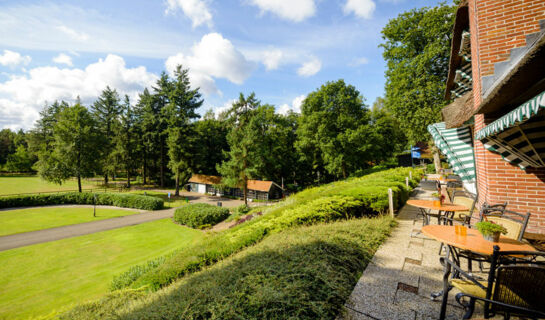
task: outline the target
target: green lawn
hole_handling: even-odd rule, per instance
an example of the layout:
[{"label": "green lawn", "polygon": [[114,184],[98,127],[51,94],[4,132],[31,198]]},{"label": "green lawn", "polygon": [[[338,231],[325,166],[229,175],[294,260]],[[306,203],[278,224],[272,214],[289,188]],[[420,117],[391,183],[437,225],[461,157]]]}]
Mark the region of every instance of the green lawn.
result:
[{"label": "green lawn", "polygon": [[32,317],[51,313],[81,301],[96,298],[107,292],[113,276],[127,270],[131,266],[163,255],[201,240],[205,235],[200,231],[176,225],[169,218],[157,221],[108,231],[0,252],[0,263],[2,267],[0,274],[0,319],[16,319]]},{"label": "green lawn", "polygon": [[80,223],[105,219],[122,216],[131,215],[140,212],[136,210],[106,209],[98,207],[96,211],[97,217],[93,217],[93,208],[74,208],[52,207],[44,207],[42,208],[20,209],[14,210],[0,211],[0,236],[17,233],[26,232]]},{"label": "green lawn", "polygon": [[[15,176],[11,177],[0,177],[0,195],[10,194],[27,193],[49,192],[56,191],[77,190],[77,181],[73,179],[67,181],[61,185],[50,183],[37,176]],[[82,182],[82,189],[98,188],[96,182],[84,180]]]}]

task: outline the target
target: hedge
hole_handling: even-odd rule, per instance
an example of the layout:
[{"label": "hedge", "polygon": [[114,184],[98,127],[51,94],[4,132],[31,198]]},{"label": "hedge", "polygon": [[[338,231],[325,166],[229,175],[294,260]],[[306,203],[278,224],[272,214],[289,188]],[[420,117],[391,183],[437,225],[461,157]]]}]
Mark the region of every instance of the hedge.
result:
[{"label": "hedge", "polygon": [[10,208],[32,206],[59,205],[60,204],[94,204],[94,197],[96,194],[96,205],[109,205],[118,207],[133,208],[147,210],[158,210],[163,208],[163,200],[158,198],[132,194],[114,193],[109,193],[71,192],[69,193],[47,194],[28,195],[0,197],[0,208]]},{"label": "hedge", "polygon": [[395,222],[389,216],[377,218],[352,220],[299,228],[291,228],[274,235],[212,267],[191,275],[158,292],[142,296],[139,291],[117,291],[97,301],[83,304],[62,315],[60,319],[333,319],[338,317],[360,276],[382,241],[386,238]]},{"label": "hedge", "polygon": [[174,220],[179,223],[194,228],[201,228],[205,226],[209,226],[214,225],[226,219],[229,215],[229,210],[226,208],[215,206],[204,203],[196,203],[194,204],[190,204],[176,209],[174,216]]},{"label": "hedge", "polygon": [[[260,241],[269,234],[276,233],[296,225],[308,225],[320,222],[327,222],[343,219],[377,215],[386,212],[388,207],[387,189],[392,188],[394,192],[395,202],[398,207],[407,199],[410,189],[405,186],[405,179],[411,170],[413,174],[409,186],[416,186],[421,179],[423,172],[409,168],[396,168],[375,173],[304,190],[271,207],[255,209],[263,212],[263,215],[220,233],[214,235],[192,246],[188,247],[165,259],[163,263],[154,268],[134,268],[116,277],[113,282],[121,285],[116,286],[112,285],[112,289],[120,289],[126,287],[139,288],[144,286],[153,291],[168,285],[177,279],[189,273],[194,272],[223,259],[244,248]],[[140,275],[136,270],[141,270]]]}]

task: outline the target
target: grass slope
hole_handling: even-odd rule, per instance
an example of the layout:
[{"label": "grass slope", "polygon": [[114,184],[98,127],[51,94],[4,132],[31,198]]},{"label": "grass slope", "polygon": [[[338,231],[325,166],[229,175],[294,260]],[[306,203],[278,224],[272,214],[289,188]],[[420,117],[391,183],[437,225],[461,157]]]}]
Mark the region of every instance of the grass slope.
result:
[{"label": "grass slope", "polygon": [[[13,176],[9,177],[0,177],[0,195],[12,194],[27,193],[50,192],[72,190],[77,190],[77,181],[73,179],[67,181],[61,185],[50,183],[36,176]],[[86,180],[82,180],[82,189],[98,188],[96,184]]]},{"label": "grass slope", "polygon": [[72,238],[0,252],[0,263],[2,267],[0,274],[0,319],[17,319],[46,314],[69,306],[74,303],[96,298],[108,292],[112,276],[125,270],[131,265],[166,254],[180,248],[191,245],[205,236],[202,232],[174,224],[168,218],[153,222]]},{"label": "grass slope", "polygon": [[93,218],[93,208],[77,208],[47,207],[35,208],[0,211],[0,236],[12,234],[39,230],[87,222],[94,221],[135,214],[139,212],[135,210],[107,209],[98,207],[96,211],[97,216]]},{"label": "grass slope", "polygon": [[146,296],[137,291],[118,291],[100,300],[82,305],[61,316],[62,319],[269,319],[333,319],[342,311],[342,307],[358,279],[380,244],[386,237],[395,222],[389,216],[345,221],[287,230],[268,237],[258,244],[234,255],[212,267],[191,275],[159,291]]}]

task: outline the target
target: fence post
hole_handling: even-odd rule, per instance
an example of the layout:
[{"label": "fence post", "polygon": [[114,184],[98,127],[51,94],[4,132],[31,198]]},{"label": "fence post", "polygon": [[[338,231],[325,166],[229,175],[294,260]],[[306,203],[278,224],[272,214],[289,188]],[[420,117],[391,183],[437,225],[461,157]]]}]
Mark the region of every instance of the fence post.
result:
[{"label": "fence post", "polygon": [[389,188],[388,191],[389,210],[391,216],[394,217],[394,211],[393,196],[393,192],[391,188]]},{"label": "fence post", "polygon": [[405,180],[407,188],[409,188],[409,178],[407,177],[406,176]]},{"label": "fence post", "polygon": [[409,177],[412,181],[412,171],[410,171],[409,173]]}]

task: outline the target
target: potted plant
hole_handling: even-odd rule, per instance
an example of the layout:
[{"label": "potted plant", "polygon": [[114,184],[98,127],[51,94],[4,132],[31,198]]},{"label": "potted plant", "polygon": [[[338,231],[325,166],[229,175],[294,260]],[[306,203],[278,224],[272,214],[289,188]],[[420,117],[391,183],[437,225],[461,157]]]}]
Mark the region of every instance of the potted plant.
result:
[{"label": "potted plant", "polygon": [[505,234],[507,233],[507,229],[503,226],[494,222],[490,221],[483,221],[476,223],[476,227],[486,240],[496,242],[500,241],[499,240],[500,234]]},{"label": "potted plant", "polygon": [[441,198],[442,200],[442,195],[440,193],[436,192],[432,194],[433,205],[437,207],[440,207],[442,203]]}]

